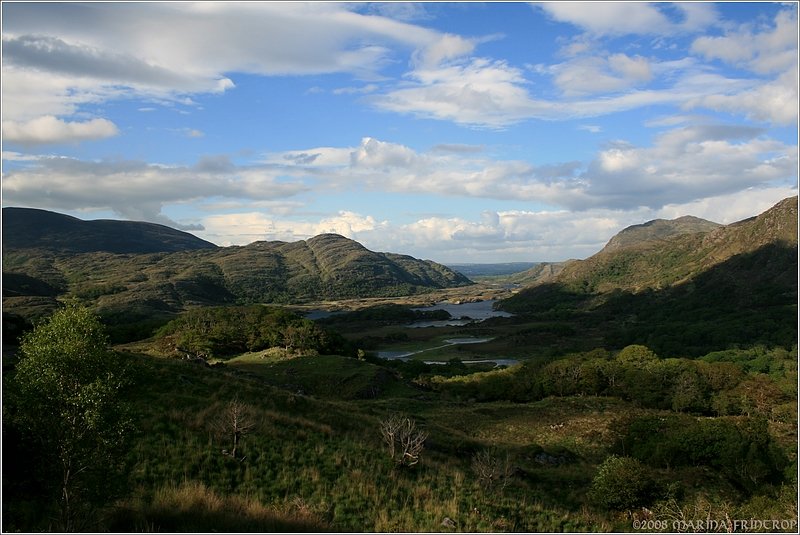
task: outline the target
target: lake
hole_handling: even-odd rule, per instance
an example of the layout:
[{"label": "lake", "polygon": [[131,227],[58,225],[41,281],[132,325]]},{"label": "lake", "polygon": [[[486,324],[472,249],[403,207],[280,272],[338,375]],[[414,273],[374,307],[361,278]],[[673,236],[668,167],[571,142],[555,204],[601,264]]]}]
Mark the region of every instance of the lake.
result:
[{"label": "lake", "polygon": [[450,313],[452,318],[448,320],[414,322],[407,326],[413,328],[455,326],[461,326],[471,323],[475,321],[479,322],[492,317],[510,317],[514,314],[494,309],[495,300],[484,300],[475,302],[459,303],[442,302],[433,306],[413,308],[413,310],[427,311],[438,310],[444,310]]},{"label": "lake", "polygon": [[[462,338],[455,338],[444,340],[445,344],[438,346],[419,350],[409,351],[399,351],[395,350],[375,351],[376,356],[389,360],[396,360],[394,359],[406,360],[413,356],[429,351],[453,345],[486,343],[494,338],[486,338],[464,337]],[[501,359],[493,359],[489,358],[484,360],[463,360],[462,362],[466,364],[472,364],[490,362],[495,363],[495,367],[504,366],[511,366],[517,364],[519,361],[515,359],[499,358]],[[445,361],[423,361],[427,364],[443,365],[448,363]]]}]

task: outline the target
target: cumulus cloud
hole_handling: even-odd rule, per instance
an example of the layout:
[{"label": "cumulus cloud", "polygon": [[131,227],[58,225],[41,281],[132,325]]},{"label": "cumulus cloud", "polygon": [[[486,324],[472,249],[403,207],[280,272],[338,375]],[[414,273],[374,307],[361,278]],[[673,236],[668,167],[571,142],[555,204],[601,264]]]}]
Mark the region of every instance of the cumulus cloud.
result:
[{"label": "cumulus cloud", "polygon": [[366,216],[350,211],[344,210],[315,221],[278,218],[268,213],[258,212],[233,213],[212,215],[203,219],[204,232],[200,234],[206,239],[222,245],[244,245],[259,240],[276,240],[289,242],[303,240],[325,233],[333,233],[357,240],[362,240],[373,231],[387,229],[388,221],[378,221],[371,215]]},{"label": "cumulus cloud", "polygon": [[39,144],[52,144],[101,139],[116,136],[119,132],[115,124],[105,119],[94,119],[82,122],[67,122],[50,115],[46,115],[26,122],[2,121],[2,133],[6,141],[32,145]]},{"label": "cumulus cloud", "polygon": [[750,187],[763,187],[771,183],[796,183],[797,149],[766,136],[762,128],[721,124],[689,124],[670,129],[658,135],[651,146],[638,146],[622,141],[610,143],[587,162],[572,161],[538,166],[520,160],[499,160],[478,152],[453,152],[436,147],[426,152],[418,152],[404,145],[367,137],[357,147],[337,148],[328,147],[268,155],[267,163],[282,164],[282,172],[295,177],[314,176],[320,187],[355,187],[368,190],[504,200],[522,200],[576,210],[604,207],[623,209],[645,206],[655,209],[670,203],[685,203],[695,199],[735,192]]},{"label": "cumulus cloud", "polygon": [[428,66],[414,70],[407,76],[415,82],[408,87],[396,88],[371,100],[379,108],[402,113],[410,113],[431,118],[449,120],[462,124],[489,127],[500,127],[539,115],[547,114],[549,105],[533,101],[525,87],[526,81],[521,70],[503,61],[493,61],[483,58],[472,58],[461,62],[438,66]]},{"label": "cumulus cloud", "polygon": [[[627,208],[642,206],[657,208],[670,204],[685,204],[697,199],[735,193],[751,187],[766,187],[778,183],[789,184],[796,183],[797,148],[760,135],[762,131],[758,128],[717,125],[699,125],[673,129],[660,135],[651,147],[640,147],[621,142],[613,144],[598,153],[582,176],[587,186],[584,191],[586,200],[596,206]],[[571,206],[575,208],[587,205],[579,203]]]},{"label": "cumulus cloud", "polygon": [[798,194],[795,186],[769,186],[748,188],[739,192],[710,196],[684,203],[671,203],[659,208],[638,207],[626,209],[593,208],[579,212],[564,210],[503,210],[461,215],[457,217],[421,217],[407,224],[378,219],[372,215],[345,211],[318,217],[277,217],[269,210],[210,215],[201,221],[206,230],[197,234],[220,245],[243,245],[258,240],[298,241],[321,233],[335,232],[356,240],[373,250],[405,253],[442,262],[470,262],[523,261],[559,261],[571,258],[586,258],[601,249],[613,235],[626,227],[659,218],[671,219],[686,215],[692,215],[724,224],[729,224],[762,212],[784,198]]},{"label": "cumulus cloud", "polygon": [[653,76],[650,63],[646,58],[618,53],[607,57],[593,56],[581,57],[562,64],[550,67],[548,71],[553,74],[555,83],[565,95],[569,96],[599,93],[614,92],[634,87],[649,81]]},{"label": "cumulus cloud", "polygon": [[729,94],[712,94],[687,100],[683,107],[688,108],[702,107],[725,112],[743,114],[752,120],[781,125],[788,125],[797,124],[799,111],[798,104],[799,97],[797,80],[799,71],[795,67],[779,76],[776,80],[757,85],[753,88]]}]

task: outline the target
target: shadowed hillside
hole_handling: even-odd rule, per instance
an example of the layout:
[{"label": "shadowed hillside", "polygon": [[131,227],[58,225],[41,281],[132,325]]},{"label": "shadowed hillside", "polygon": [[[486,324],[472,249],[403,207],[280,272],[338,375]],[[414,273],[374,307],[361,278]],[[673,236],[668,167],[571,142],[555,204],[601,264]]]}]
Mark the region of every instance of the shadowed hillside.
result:
[{"label": "shadowed hillside", "polygon": [[692,233],[643,242],[612,250],[605,249],[586,260],[569,263],[553,282],[527,288],[501,304],[505,310],[531,316],[577,315],[593,326],[602,325],[606,342],[612,348],[634,343],[645,344],[661,353],[700,354],[708,349],[736,344],[762,343],[789,346],[796,340],[797,296],[797,196],[783,201],[759,216],[706,232]]},{"label": "shadowed hillside", "polygon": [[2,209],[3,243],[3,251],[17,249],[38,249],[66,253],[86,253],[90,252],[133,253],[173,252],[177,251],[215,248],[215,245],[185,232],[179,231],[163,225],[142,222],[107,220],[84,221],[70,216],[37,209],[8,207]]}]

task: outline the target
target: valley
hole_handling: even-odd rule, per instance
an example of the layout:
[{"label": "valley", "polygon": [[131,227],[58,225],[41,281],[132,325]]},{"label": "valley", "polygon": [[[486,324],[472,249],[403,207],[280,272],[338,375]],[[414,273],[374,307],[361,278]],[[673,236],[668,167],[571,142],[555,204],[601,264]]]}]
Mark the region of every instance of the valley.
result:
[{"label": "valley", "polygon": [[[82,485],[94,484],[113,472],[117,482],[101,499],[75,488],[86,507],[71,512],[91,531],[240,532],[641,532],[643,524],[664,532],[687,531],[688,522],[770,519],[794,533],[797,523],[797,197],[755,217],[729,226],[683,218],[627,228],[589,259],[522,267],[525,271],[468,278],[441,265],[388,253],[375,253],[339,236],[325,235],[301,243],[261,242],[245,247],[163,252],[66,251],[53,247],[4,247],[4,529],[45,530],[58,526],[60,486],[52,452],[39,446],[25,418],[36,404],[14,377],[26,356],[27,333],[57,309],[97,315],[109,335],[109,349],[126,376],[118,391],[134,426],[103,474],[87,468]],[[403,443],[385,439],[392,418],[412,424],[423,447],[408,457],[393,454]],[[22,457],[42,460],[35,465],[7,461]]]}]

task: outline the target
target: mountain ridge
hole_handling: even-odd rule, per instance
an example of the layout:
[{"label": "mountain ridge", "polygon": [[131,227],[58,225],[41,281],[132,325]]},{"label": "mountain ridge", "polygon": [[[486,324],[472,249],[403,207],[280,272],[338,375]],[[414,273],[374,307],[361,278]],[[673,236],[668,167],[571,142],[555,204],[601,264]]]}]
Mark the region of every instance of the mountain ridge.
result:
[{"label": "mountain ridge", "polygon": [[[558,285],[576,294],[597,296],[620,290],[636,293],[648,290],[658,290],[686,283],[720,264],[742,255],[753,254],[765,248],[774,247],[796,250],[798,241],[797,226],[797,195],[783,200],[761,214],[727,225],[720,225],[707,231],[677,233],[661,238],[634,240],[622,247],[605,247],[587,259],[567,262],[559,274],[545,280],[546,284]],[[530,298],[525,296],[535,287],[529,286],[507,302],[513,304]],[[623,241],[615,239],[621,234],[630,233],[629,229],[642,227],[634,226],[624,230],[609,240],[609,245]],[[765,266],[765,268],[790,270],[792,266]],[[798,270],[795,255],[794,274]]]},{"label": "mountain ridge", "polygon": [[686,215],[673,219],[657,219],[648,221],[644,223],[627,227],[612,237],[607,243],[602,250],[607,251],[613,251],[637,245],[646,242],[654,242],[667,239],[674,236],[699,232],[707,232],[723,226],[723,225],[693,216]]},{"label": "mountain ridge", "polygon": [[[56,214],[55,221],[67,221],[76,227],[33,242],[34,247],[19,247],[20,236],[37,235],[18,223],[13,230],[20,231],[13,239],[3,242],[3,309],[27,317],[40,315],[57,306],[57,299],[73,297],[88,303],[105,317],[116,316],[122,322],[127,317],[145,317],[176,313],[191,307],[244,303],[270,303],[281,304],[361,297],[395,297],[472,284],[468,278],[440,264],[399,254],[371,251],[358,242],[336,234],[324,234],[296,242],[259,241],[243,246],[217,247],[197,246],[203,240],[180,242],[183,233],[162,232],[170,242],[162,248],[150,242],[146,252],[137,252],[136,241],[125,243],[114,252],[103,250],[82,251],[84,239],[78,239],[76,244],[61,244],[58,239],[67,239],[83,228],[76,218],[64,219]],[[125,221],[118,229],[149,230],[153,228]],[[182,245],[188,248],[162,251]],[[89,235],[96,237],[93,227]]]},{"label": "mountain ridge", "polygon": [[193,235],[161,224],[145,222],[112,220],[108,219],[84,220],[64,214],[35,208],[5,207],[2,209],[3,249],[40,249],[53,252],[72,253],[106,252],[122,254],[127,253],[148,253],[217,248],[216,245]]}]

